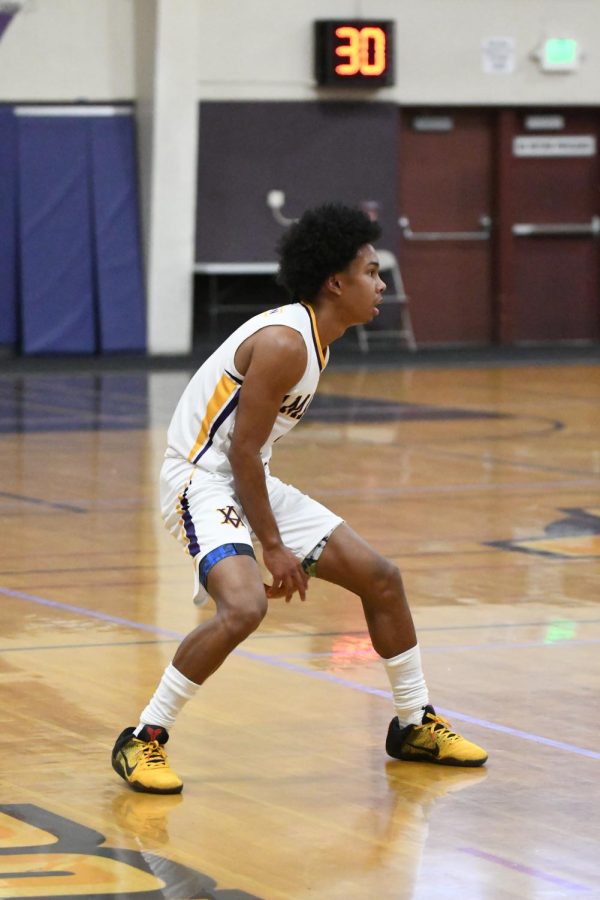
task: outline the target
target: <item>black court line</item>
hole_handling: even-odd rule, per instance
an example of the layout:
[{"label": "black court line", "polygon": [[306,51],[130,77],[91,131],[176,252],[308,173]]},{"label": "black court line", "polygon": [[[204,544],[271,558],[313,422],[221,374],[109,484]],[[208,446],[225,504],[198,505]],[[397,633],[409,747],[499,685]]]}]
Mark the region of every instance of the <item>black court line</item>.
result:
[{"label": "black court line", "polygon": [[[417,632],[438,632],[474,630],[520,628],[541,626],[545,627],[566,624],[572,625],[591,624],[600,624],[600,619],[582,620],[567,619],[563,617],[552,621],[543,621],[519,623],[498,623],[474,625],[436,626],[416,627]],[[350,631],[333,631],[293,633],[267,634],[254,633],[251,639],[274,639],[289,638],[357,636],[368,636],[368,629]]]},{"label": "black court line", "polygon": [[179,643],[179,638],[172,638],[168,639],[128,641],[95,642],[72,644],[35,645],[22,647],[6,647],[0,648],[0,652],[6,653],[11,652],[34,652],[40,650],[60,650],[81,649],[114,647],[126,646],[155,645]]},{"label": "black court line", "polygon": [[[567,468],[542,464],[530,463],[517,460],[505,459],[495,456],[486,456],[486,463],[490,462],[496,465],[506,466],[512,468],[535,471],[542,471],[566,475],[586,477],[597,482],[600,488],[600,481],[597,474],[593,471]],[[480,454],[450,450],[446,451],[442,449],[432,446],[431,455],[471,460],[479,460],[485,451]]]},{"label": "black court line", "polygon": [[[597,408],[598,406],[598,398],[583,397],[575,395],[556,393],[553,386],[552,393],[552,401],[566,401],[570,403],[582,403],[586,405],[592,405]],[[541,397],[548,401],[548,393],[541,390],[528,389],[516,386],[511,386],[510,391],[511,395],[529,395],[533,397]]]},{"label": "black court line", "polygon": [[0,491],[0,497],[18,501],[19,502],[41,506],[50,509],[59,510],[77,513],[88,513],[87,509],[69,504],[50,501],[35,497],[31,497],[20,494],[16,494]]},{"label": "black court line", "polygon": [[[99,571],[105,573],[107,566],[85,567],[76,567],[36,569],[27,568],[26,570],[0,570],[0,576],[13,575],[19,576],[28,575],[68,573],[75,574],[85,574]],[[160,572],[169,569],[178,569],[182,568],[177,564],[170,566],[162,564],[160,565],[154,565],[110,566],[111,571],[151,570]],[[107,555],[114,555],[107,551]]]},{"label": "black court line", "polygon": [[[149,645],[163,645],[179,643],[179,638],[174,637],[165,639],[147,640],[113,641],[96,642],[68,643],[48,645],[35,645],[19,647],[0,647],[0,652],[31,652],[53,650],[73,650],[110,647],[112,648]],[[442,632],[516,628],[535,627],[556,627],[563,625],[600,624],[600,619],[584,620],[558,619],[554,621],[519,623],[496,623],[485,625],[444,626],[417,627],[417,632]],[[290,633],[252,634],[252,640],[264,640],[301,639],[325,637],[368,637],[369,633],[365,630],[356,630]],[[451,646],[447,649],[455,649]]]},{"label": "black court line", "polygon": [[[77,589],[94,590],[102,588],[141,587],[146,587],[157,584],[154,580],[142,581],[138,580],[126,581],[114,581],[96,579],[92,582],[82,584],[82,582],[38,583],[32,588],[36,590],[62,590]],[[513,568],[518,569],[524,569],[528,564],[528,556],[532,557],[529,562],[534,563],[537,554],[524,554],[518,554],[522,558],[520,562],[503,559],[499,565],[494,565],[488,562],[484,565],[445,564],[444,572],[481,571],[487,571],[494,572],[500,569],[506,571]],[[568,563],[578,564],[594,559],[599,559],[596,555],[589,557],[578,557],[570,556],[565,558],[551,557],[545,563],[555,562],[563,566]],[[391,552],[386,555],[390,558],[400,558],[409,557],[413,560],[430,558],[451,556],[455,555],[455,551],[450,551],[442,554],[424,554],[420,557],[408,554]],[[404,565],[403,570],[407,573],[414,574],[423,573],[440,576],[440,572],[427,566],[412,566]],[[472,555],[476,557],[485,555],[485,551],[479,552],[475,551],[471,554],[461,552],[461,556]],[[505,548],[497,547],[490,543],[488,552]],[[189,585],[186,580],[186,585],[182,590],[187,594]],[[508,553],[514,548],[506,548]],[[83,573],[87,570],[77,570]],[[20,575],[27,574],[21,571]]]},{"label": "black court line", "polygon": [[[0,570],[0,577],[9,576],[53,575],[66,573],[81,575],[97,572],[106,572],[108,566],[98,566],[99,567],[41,569]],[[157,575],[166,570],[173,570],[173,574],[181,577],[182,583],[185,577],[191,575],[191,568],[186,568],[176,564],[169,567],[163,565],[159,566],[118,566],[110,564],[110,572],[139,571],[156,571]],[[391,557],[398,557],[414,559],[450,556],[456,555],[456,550],[450,546],[447,550],[420,552],[412,552],[405,550],[391,550],[387,555]],[[481,549],[461,551],[461,556],[476,556],[489,554],[489,548],[485,547]],[[75,583],[43,585],[43,583],[35,587],[77,587]],[[94,585],[119,584],[115,582],[94,581]],[[148,584],[149,582],[124,582],[128,584]],[[457,540],[474,540],[473,538],[465,537]]]},{"label": "black court line", "polygon": [[[453,644],[437,646],[421,646],[422,653],[430,653],[498,650],[567,647],[596,644],[600,642],[600,638],[561,638],[554,641],[544,640],[529,640],[505,643],[499,641],[476,644],[459,645]],[[0,648],[0,652],[6,653],[17,652],[32,652],[54,650],[59,650],[63,651],[74,650],[104,649],[108,647],[114,649],[119,647],[177,643],[177,639],[173,638],[169,640],[116,642],[107,642],[72,644],[40,645]],[[302,652],[287,651],[276,654],[284,658],[327,658],[332,656],[332,648],[320,652],[308,651]],[[373,656],[365,661],[369,662],[377,661],[378,657],[373,649]],[[337,637],[347,637],[355,634],[350,632],[342,632]],[[297,635],[304,637],[319,637],[319,635],[307,633],[306,635]],[[368,637],[368,632],[362,632],[363,637]],[[561,623],[548,623],[548,627],[555,625]],[[422,631],[427,629],[418,629]]]},{"label": "black court line", "polygon": [[[386,442],[384,448],[400,447],[407,450],[412,450],[416,448],[431,447],[435,448],[440,445],[454,445],[480,443],[484,442],[491,443],[527,438],[539,438],[563,430],[566,426],[559,420],[544,420],[551,422],[547,427],[529,431],[516,431],[505,434],[499,434],[491,432],[482,432],[475,435],[463,435],[459,437],[442,436],[436,439],[430,438],[426,440],[412,440],[404,435],[397,440]],[[372,442],[367,436],[363,439],[356,435],[352,439],[352,444],[373,446]],[[329,448],[345,443],[345,439],[337,442],[328,439],[324,445]],[[298,428],[307,428],[311,423],[303,419],[299,424]],[[321,426],[331,423],[315,421],[312,425]],[[350,424],[357,425],[364,424],[359,421],[333,424]],[[539,417],[530,416],[524,417],[531,421],[537,421]],[[318,446],[322,443],[317,438],[311,441]],[[513,419],[520,418],[512,415]]]}]

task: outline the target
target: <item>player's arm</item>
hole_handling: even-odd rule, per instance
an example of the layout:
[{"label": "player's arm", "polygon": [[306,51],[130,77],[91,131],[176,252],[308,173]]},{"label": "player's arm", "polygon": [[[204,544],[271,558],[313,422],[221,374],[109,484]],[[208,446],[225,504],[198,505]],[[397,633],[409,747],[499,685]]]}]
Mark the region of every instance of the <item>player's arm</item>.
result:
[{"label": "player's arm", "polygon": [[297,558],[283,543],[270,504],[266,485],[265,472],[260,452],[270,434],[284,397],[301,378],[306,368],[307,360],[306,346],[300,333],[284,326],[270,326],[258,332],[237,350],[236,367],[244,375],[229,454],[236,490],[247,518],[262,547],[264,562],[273,579],[270,596],[284,595],[288,601],[296,590],[304,600],[307,584],[307,578]]}]

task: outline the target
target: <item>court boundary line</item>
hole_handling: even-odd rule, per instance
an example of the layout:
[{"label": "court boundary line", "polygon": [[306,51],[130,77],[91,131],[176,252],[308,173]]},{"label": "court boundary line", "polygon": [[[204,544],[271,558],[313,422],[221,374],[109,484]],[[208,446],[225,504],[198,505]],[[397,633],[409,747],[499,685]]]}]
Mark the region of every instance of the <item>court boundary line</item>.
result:
[{"label": "court boundary line", "polygon": [[[556,649],[564,646],[571,647],[592,645],[600,643],[600,637],[589,639],[559,639],[555,641],[540,641],[462,645],[433,646],[421,647],[421,651],[424,655],[448,652],[486,652],[500,650],[525,649]],[[139,646],[150,644],[166,644],[180,641],[181,637],[168,637],[145,640],[87,642],[21,646],[17,647],[0,647],[0,652],[33,652],[47,650],[70,650],[104,647]],[[284,651],[273,656],[278,659],[315,659],[332,657],[329,651],[316,652],[290,652]],[[308,633],[295,635],[295,637],[318,637],[323,635]],[[372,657],[364,657],[365,661],[370,662],[379,659],[374,649]],[[348,632],[337,632],[334,636],[345,637],[353,634]]]},{"label": "court boundary line", "polygon": [[[143,631],[181,640],[185,635],[178,632],[112,615],[96,610],[92,610],[7,588],[0,587],[0,594],[24,601],[81,615],[91,618]],[[263,655],[237,647],[233,652],[233,655],[320,680],[362,692],[373,696],[384,697],[389,703],[391,691],[371,687],[352,680],[344,679],[330,673],[287,662],[277,657]],[[600,759],[600,753],[563,742],[558,741],[455,711],[439,707],[438,711],[450,718],[500,733],[592,759]]]},{"label": "court boundary line", "polygon": [[467,846],[458,848],[459,852],[493,863],[519,873],[531,876],[533,878],[542,880],[558,887],[563,887],[575,892],[589,892],[592,888],[583,884],[550,874],[542,869],[519,863],[502,856],[478,849],[478,848]]}]

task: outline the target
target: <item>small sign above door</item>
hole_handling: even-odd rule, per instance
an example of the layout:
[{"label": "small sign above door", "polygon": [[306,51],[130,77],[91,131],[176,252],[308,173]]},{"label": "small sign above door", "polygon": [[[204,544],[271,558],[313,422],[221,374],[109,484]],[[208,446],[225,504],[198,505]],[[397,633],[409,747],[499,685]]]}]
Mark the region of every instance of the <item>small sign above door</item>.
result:
[{"label": "small sign above door", "polygon": [[426,132],[445,132],[452,131],[454,127],[454,122],[452,116],[440,115],[417,115],[411,121],[412,127],[415,131]]},{"label": "small sign above door", "polygon": [[530,131],[561,130],[565,129],[565,117],[562,115],[527,115],[524,122],[526,130]]},{"label": "small sign above door", "polygon": [[516,43],[514,38],[510,37],[492,37],[483,41],[481,45],[481,55],[482,71],[486,74],[511,74],[515,71],[516,61]]},{"label": "small sign above door", "polygon": [[590,157],[596,155],[597,149],[597,141],[595,135],[566,135],[552,136],[517,136],[513,138],[513,155],[519,157]]}]

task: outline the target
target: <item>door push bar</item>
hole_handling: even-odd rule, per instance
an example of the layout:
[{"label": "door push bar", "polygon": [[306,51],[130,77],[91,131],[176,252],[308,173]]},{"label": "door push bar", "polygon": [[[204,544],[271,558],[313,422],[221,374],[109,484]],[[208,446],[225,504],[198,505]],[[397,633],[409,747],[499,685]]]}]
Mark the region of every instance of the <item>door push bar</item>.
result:
[{"label": "door push bar", "polygon": [[512,231],[513,235],[523,237],[548,236],[596,236],[600,235],[600,216],[593,216],[590,223],[551,223],[545,224],[523,223],[517,223],[512,226]]},{"label": "door push bar", "polygon": [[408,217],[403,217],[399,218],[398,223],[402,230],[402,234],[405,239],[411,241],[448,241],[489,240],[491,233],[491,218],[486,215],[482,215],[479,219],[480,229],[476,231],[460,231],[454,232],[450,231],[444,232],[437,231],[413,232]]}]

